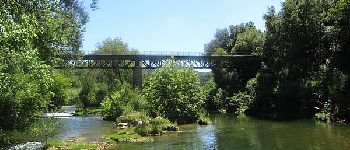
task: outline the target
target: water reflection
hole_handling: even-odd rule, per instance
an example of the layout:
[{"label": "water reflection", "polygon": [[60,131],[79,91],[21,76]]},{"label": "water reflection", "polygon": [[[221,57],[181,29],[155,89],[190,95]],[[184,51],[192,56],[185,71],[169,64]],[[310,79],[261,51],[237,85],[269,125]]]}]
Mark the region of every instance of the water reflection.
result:
[{"label": "water reflection", "polygon": [[215,149],[217,149],[216,136],[217,133],[216,128],[214,125],[208,125],[210,126],[206,126],[198,127],[197,130],[198,135],[202,143],[202,149],[210,150]]},{"label": "water reflection", "polygon": [[56,131],[56,135],[52,138],[66,139],[75,138],[84,138],[88,141],[92,141],[99,140],[99,138],[102,134],[106,133],[111,132],[114,126],[115,126],[114,122],[103,121],[101,117],[97,116],[92,116],[88,117],[64,117],[56,118],[60,121],[59,127]]}]

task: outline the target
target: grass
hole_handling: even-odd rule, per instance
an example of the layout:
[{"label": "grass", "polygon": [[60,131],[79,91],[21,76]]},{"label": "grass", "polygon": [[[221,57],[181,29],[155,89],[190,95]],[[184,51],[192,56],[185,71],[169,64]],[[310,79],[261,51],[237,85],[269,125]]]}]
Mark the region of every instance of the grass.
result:
[{"label": "grass", "polygon": [[55,149],[59,148],[63,149],[76,150],[86,149],[91,150],[96,150],[98,146],[97,144],[93,144],[85,142],[81,140],[75,141],[69,141],[53,140],[49,140],[48,143],[48,149]]},{"label": "grass", "polygon": [[131,128],[121,129],[119,130],[115,133],[108,135],[103,136],[104,139],[108,142],[134,142],[139,143],[137,142],[145,143],[152,142],[153,140],[152,138],[148,137],[143,137],[135,132],[134,129],[134,127],[129,127]]}]

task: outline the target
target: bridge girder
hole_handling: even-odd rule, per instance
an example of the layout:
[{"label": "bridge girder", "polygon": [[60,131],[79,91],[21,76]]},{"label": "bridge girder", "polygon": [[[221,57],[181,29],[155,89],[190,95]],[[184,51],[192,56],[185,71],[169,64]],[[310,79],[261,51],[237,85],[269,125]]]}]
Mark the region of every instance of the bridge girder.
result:
[{"label": "bridge girder", "polygon": [[107,69],[130,69],[135,68],[135,64],[141,64],[138,66],[142,69],[154,69],[163,67],[168,59],[172,59],[184,67],[190,67],[196,69],[201,69],[224,68],[233,68],[238,61],[245,61],[250,62],[260,58],[256,56],[250,55],[240,55],[218,56],[172,56],[150,55],[86,55],[81,59],[73,60],[67,61],[67,62],[55,67],[58,68],[65,68],[70,67],[78,69],[94,68]]}]

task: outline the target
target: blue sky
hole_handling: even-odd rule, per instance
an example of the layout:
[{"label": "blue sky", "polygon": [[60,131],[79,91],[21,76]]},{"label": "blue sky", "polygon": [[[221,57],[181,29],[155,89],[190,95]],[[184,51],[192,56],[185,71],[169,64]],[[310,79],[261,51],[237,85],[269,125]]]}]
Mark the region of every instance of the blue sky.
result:
[{"label": "blue sky", "polygon": [[[269,6],[274,6],[278,10],[280,9],[282,0],[99,0],[98,5],[100,9],[94,11],[88,9],[90,20],[87,24],[84,35],[83,50],[87,52],[96,50],[96,43],[100,42],[109,37],[114,38],[119,37],[132,48],[142,51],[163,51],[186,52],[203,52],[204,47],[213,37],[217,29],[228,27],[230,25],[234,25],[251,21],[261,30],[265,30],[263,16]],[[89,4],[85,1],[87,9]]]}]

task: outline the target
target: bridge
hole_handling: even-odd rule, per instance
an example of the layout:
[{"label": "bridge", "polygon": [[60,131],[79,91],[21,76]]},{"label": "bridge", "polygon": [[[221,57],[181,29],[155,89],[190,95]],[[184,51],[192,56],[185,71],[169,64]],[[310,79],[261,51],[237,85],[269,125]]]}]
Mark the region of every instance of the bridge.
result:
[{"label": "bridge", "polygon": [[93,54],[85,55],[78,59],[70,60],[63,64],[57,66],[54,68],[65,68],[88,69],[86,68],[95,69],[97,68],[102,69],[133,69],[133,74],[134,86],[140,87],[142,82],[141,80],[142,76],[142,69],[154,69],[163,67],[166,63],[167,60],[171,59],[178,63],[184,67],[190,67],[196,69],[205,69],[228,68],[235,68],[238,64],[242,64],[250,66],[253,65],[253,66],[260,65],[259,57],[252,55],[208,55],[200,53],[164,53],[160,52],[156,53],[149,53],[141,52],[140,54],[130,55],[119,55],[97,54]]}]

